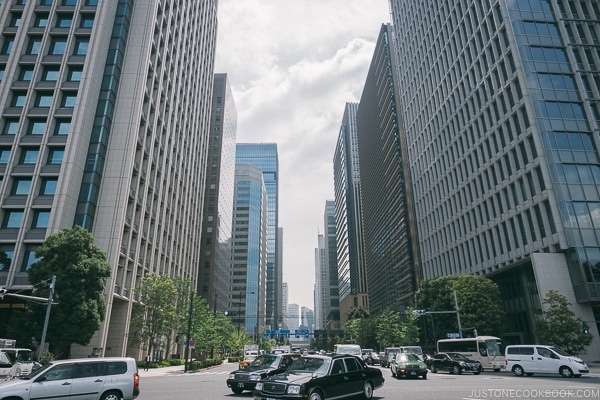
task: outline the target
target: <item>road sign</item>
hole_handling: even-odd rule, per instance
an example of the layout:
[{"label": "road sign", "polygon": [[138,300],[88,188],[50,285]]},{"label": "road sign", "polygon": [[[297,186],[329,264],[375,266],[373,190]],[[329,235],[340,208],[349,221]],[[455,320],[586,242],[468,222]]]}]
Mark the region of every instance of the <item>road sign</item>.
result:
[{"label": "road sign", "polygon": [[447,338],[460,338],[460,334],[458,333],[447,333]]}]

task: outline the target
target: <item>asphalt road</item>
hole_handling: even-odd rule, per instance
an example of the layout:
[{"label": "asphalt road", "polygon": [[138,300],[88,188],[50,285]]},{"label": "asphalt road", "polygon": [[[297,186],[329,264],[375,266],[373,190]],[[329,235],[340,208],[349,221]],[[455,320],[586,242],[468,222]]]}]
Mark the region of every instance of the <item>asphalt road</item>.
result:
[{"label": "asphalt road", "polygon": [[[559,376],[536,376],[519,378],[508,372],[485,372],[480,375],[465,374],[453,375],[446,373],[428,373],[428,380],[416,379],[397,379],[392,377],[388,369],[383,370],[386,381],[383,387],[375,391],[374,399],[441,400],[463,400],[562,399],[600,399],[600,373],[595,372],[580,378],[563,378]],[[233,394],[226,384],[228,373],[236,369],[236,364],[225,364],[221,366],[197,372],[184,374],[182,368],[160,371],[140,371],[141,379],[141,393],[137,400],[201,400],[234,399],[252,399],[251,392],[245,392],[240,395]]]}]

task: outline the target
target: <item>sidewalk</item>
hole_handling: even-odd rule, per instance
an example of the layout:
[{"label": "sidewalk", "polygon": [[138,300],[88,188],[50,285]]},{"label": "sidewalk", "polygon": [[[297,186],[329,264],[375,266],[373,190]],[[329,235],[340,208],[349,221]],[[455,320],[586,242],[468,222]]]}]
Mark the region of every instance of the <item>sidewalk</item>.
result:
[{"label": "sidewalk", "polygon": [[[140,378],[150,377],[163,376],[179,375],[184,374],[185,366],[183,365],[174,366],[157,368],[151,368],[147,371],[144,371],[143,367],[139,368],[138,371]],[[208,370],[219,366],[210,367],[194,371],[189,371],[186,373],[193,373]],[[222,365],[229,363],[225,360]]]}]

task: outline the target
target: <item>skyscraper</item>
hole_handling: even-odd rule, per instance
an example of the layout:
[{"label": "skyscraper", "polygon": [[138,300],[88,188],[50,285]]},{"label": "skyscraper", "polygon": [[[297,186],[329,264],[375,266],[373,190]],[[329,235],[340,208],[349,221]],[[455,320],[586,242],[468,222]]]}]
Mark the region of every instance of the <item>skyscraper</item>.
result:
[{"label": "skyscraper", "polygon": [[72,347],[71,356],[135,354],[127,340],[135,285],[147,273],[165,274],[197,281],[204,184],[205,180],[216,30],[216,1],[181,0],[176,2],[163,0],[136,1],[130,0],[41,0],[37,1],[2,1],[0,12],[3,28],[0,40],[0,161],[2,185],[0,189],[2,216],[0,251],[5,252],[10,260],[0,271],[0,285],[21,290],[28,288],[27,270],[35,260],[34,251],[49,235],[78,224],[92,232],[97,244],[105,250],[113,270],[105,289],[108,306],[103,324],[87,347]]},{"label": "skyscraper", "polygon": [[[576,314],[591,325],[590,332],[597,337],[598,306],[600,301],[600,158],[598,151],[600,122],[600,86],[598,38],[600,34],[600,8],[597,2],[554,0],[507,1],[503,0],[440,1],[436,2],[411,0],[391,0],[396,37],[401,106],[409,153],[424,277],[428,279],[443,275],[470,274],[489,276],[500,285],[510,327],[504,337],[514,342],[536,342],[534,317],[542,312],[541,302],[550,289],[556,289],[567,298]],[[600,345],[594,341],[587,354],[599,353]]]},{"label": "skyscraper", "polygon": [[237,128],[237,114],[228,79],[227,74],[215,74],[213,90],[211,124],[207,159],[208,170],[205,188],[202,235],[199,264],[198,285],[198,294],[202,297],[216,310],[225,311],[227,306],[227,279],[230,266],[233,198],[235,167],[235,143]]},{"label": "skyscraper", "polygon": [[262,171],[258,168],[249,164],[236,163],[235,175],[231,263],[230,270],[227,275],[228,283],[228,302],[227,309],[232,316],[232,323],[240,330],[245,329],[248,333],[256,335],[263,330],[266,310],[267,249],[267,211],[268,205],[267,194]]},{"label": "skyscraper", "polygon": [[236,147],[236,163],[243,163],[252,165],[262,170],[268,197],[267,257],[267,266],[266,325],[276,330],[283,321],[281,293],[282,281],[283,277],[280,260],[277,253],[280,247],[278,233],[279,166],[277,149],[277,145],[273,143],[238,143]]},{"label": "skyscraper", "polygon": [[354,308],[360,308],[368,310],[367,282],[364,258],[362,217],[360,194],[360,174],[356,122],[356,112],[358,108],[358,103],[347,103],[345,109],[338,137],[333,160],[335,200],[336,242],[336,249],[339,305],[340,309],[340,324],[344,326],[350,311]]},{"label": "skyscraper", "polygon": [[401,305],[411,305],[420,275],[418,252],[409,170],[408,150],[402,130],[402,123],[397,104],[398,80],[395,71],[396,65],[393,55],[393,30],[389,24],[384,24],[381,28],[356,115],[357,139],[359,158],[364,251],[370,311],[375,314],[388,306],[398,310]]},{"label": "skyscraper", "polygon": [[336,235],[335,202],[332,200],[326,200],[324,219],[325,257],[326,267],[328,271],[327,278],[328,303],[325,308],[326,312],[326,328],[333,329],[337,330],[341,328],[340,323],[339,294],[339,288],[337,264]]}]

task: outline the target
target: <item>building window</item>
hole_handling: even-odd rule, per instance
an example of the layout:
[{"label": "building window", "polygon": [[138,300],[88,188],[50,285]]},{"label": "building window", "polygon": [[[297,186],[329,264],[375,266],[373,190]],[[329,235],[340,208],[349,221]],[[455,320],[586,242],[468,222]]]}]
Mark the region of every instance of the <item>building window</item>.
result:
[{"label": "building window", "polygon": [[77,0],[62,0],[61,5],[68,6],[75,6],[77,4]]},{"label": "building window", "polygon": [[66,46],[67,44],[66,39],[53,39],[51,42],[49,52],[48,54],[53,55],[64,55],[66,50]]},{"label": "building window", "polygon": [[63,93],[63,95],[61,103],[61,107],[71,108],[75,108],[77,96],[75,92],[75,94],[67,93]]},{"label": "building window", "polygon": [[11,152],[11,148],[5,148],[0,148],[0,164],[7,164],[10,157]]},{"label": "building window", "polygon": [[13,14],[11,18],[9,23],[9,27],[19,27],[21,23],[22,17],[23,16],[19,13],[17,14]]},{"label": "building window", "polygon": [[71,27],[72,23],[73,15],[71,14],[59,14],[56,21],[56,25],[55,26],[59,28],[67,28]]},{"label": "building window", "polygon": [[39,260],[35,257],[35,250],[27,250],[24,255],[23,262],[21,267],[21,271],[28,271],[34,263],[35,263]]},{"label": "building window", "polygon": [[29,55],[36,55],[40,54],[42,43],[41,38],[31,38],[27,46],[26,50],[26,54]]},{"label": "building window", "polygon": [[75,45],[74,55],[86,55],[88,50],[89,40],[85,40],[77,39]]},{"label": "building window", "polygon": [[43,28],[47,26],[48,22],[49,15],[46,13],[37,13],[36,16],[33,27],[34,26],[35,27]]},{"label": "building window", "polygon": [[24,214],[24,210],[6,210],[2,224],[2,228],[20,228]]},{"label": "building window", "polygon": [[51,6],[53,2],[53,0],[40,0],[40,5]]},{"label": "building window", "polygon": [[0,79],[1,81],[4,77],[5,69],[5,65],[0,65]]},{"label": "building window", "polygon": [[46,129],[46,125],[47,123],[45,119],[32,119],[29,124],[27,134],[34,135],[42,135],[45,133]]},{"label": "building window", "polygon": [[72,82],[78,82],[81,80],[82,76],[82,67],[78,67],[74,66],[75,67],[69,67],[69,69],[67,75],[67,81]]},{"label": "building window", "polygon": [[70,133],[71,127],[71,120],[69,119],[57,119],[56,122],[54,132],[55,135],[67,135]]},{"label": "building window", "polygon": [[1,48],[0,49],[0,54],[4,55],[8,55],[11,53],[14,42],[14,37],[5,37]]},{"label": "building window", "polygon": [[60,148],[61,149],[52,149],[49,151],[47,164],[52,165],[60,165],[62,162],[64,155],[64,149]]},{"label": "building window", "polygon": [[60,69],[58,66],[44,66],[42,74],[42,80],[45,81],[57,81],[59,77]]},{"label": "building window", "polygon": [[17,91],[19,92],[13,92],[13,95],[11,101],[11,107],[23,107],[25,104],[27,96],[26,92]]},{"label": "building window", "polygon": [[97,6],[98,4],[98,0],[86,0],[85,5],[88,6]]},{"label": "building window", "polygon": [[13,250],[5,249],[7,250],[2,249],[1,251],[0,249],[0,272],[5,272],[9,270],[10,266],[11,263],[14,256],[14,252]]},{"label": "building window", "polygon": [[14,135],[18,132],[19,128],[19,119],[17,118],[6,118],[4,127],[2,133],[6,135]]},{"label": "building window", "polygon": [[31,178],[18,178],[14,180],[12,188],[11,195],[28,195],[30,191],[32,180]]},{"label": "building window", "polygon": [[57,178],[43,178],[40,189],[40,195],[54,195],[56,192],[57,182]]},{"label": "building window", "polygon": [[37,161],[39,154],[39,149],[35,148],[25,148],[22,152],[20,160],[21,165],[22,164],[35,164]]},{"label": "building window", "polygon": [[80,23],[80,28],[92,28],[94,23],[94,15],[92,14],[86,14],[82,15]]},{"label": "building window", "polygon": [[48,226],[50,215],[50,211],[48,210],[35,210],[32,223],[32,228],[47,228]]},{"label": "building window", "polygon": [[31,81],[33,77],[34,66],[32,65],[23,65],[20,70],[18,80],[23,81]]},{"label": "building window", "polygon": [[53,94],[50,92],[38,92],[36,97],[35,104],[36,107],[49,107],[52,105],[53,99]]}]

